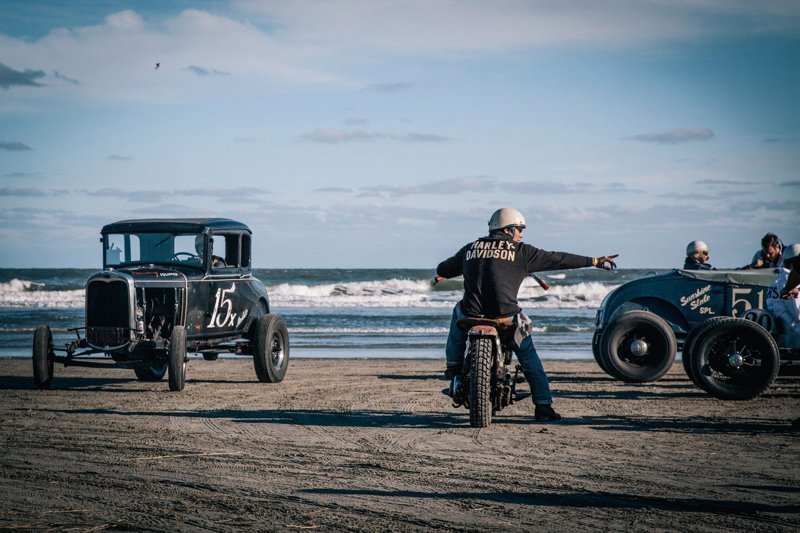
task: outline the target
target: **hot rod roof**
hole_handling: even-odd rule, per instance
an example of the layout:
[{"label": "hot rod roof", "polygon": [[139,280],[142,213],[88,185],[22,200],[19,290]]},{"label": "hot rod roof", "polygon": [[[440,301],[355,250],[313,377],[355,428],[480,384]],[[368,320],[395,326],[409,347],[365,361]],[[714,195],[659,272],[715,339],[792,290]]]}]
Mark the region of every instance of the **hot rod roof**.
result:
[{"label": "hot rod roof", "polygon": [[206,230],[219,231],[225,230],[244,231],[251,233],[250,229],[243,223],[229,219],[221,218],[165,218],[161,219],[136,219],[120,221],[108,224],[102,228],[102,233],[149,232],[177,232],[198,233]]}]

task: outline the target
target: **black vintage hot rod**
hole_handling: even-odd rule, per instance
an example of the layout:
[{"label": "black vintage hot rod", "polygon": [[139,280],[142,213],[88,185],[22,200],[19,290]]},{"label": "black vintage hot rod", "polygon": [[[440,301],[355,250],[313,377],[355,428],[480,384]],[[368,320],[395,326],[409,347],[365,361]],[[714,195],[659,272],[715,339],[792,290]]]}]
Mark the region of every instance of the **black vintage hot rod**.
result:
[{"label": "black vintage hot rod", "polygon": [[52,384],[54,363],[75,366],[109,365],[109,361],[85,356],[102,353],[116,366],[133,369],[139,381],[159,381],[168,373],[169,388],[177,392],[184,388],[188,352],[201,353],[206,360],[215,360],[221,352],[252,356],[258,381],[277,383],[284,378],[289,364],[289,339],[286,324],[281,315],[271,314],[266,287],[251,274],[251,230],[244,224],[225,218],[123,220],[102,227],[103,270],[90,276],[86,283],[85,326],[74,328],[77,338],[63,348],[55,348],[50,328],[45,324],[35,329],[33,347],[33,374],[36,387],[47,390]]}]

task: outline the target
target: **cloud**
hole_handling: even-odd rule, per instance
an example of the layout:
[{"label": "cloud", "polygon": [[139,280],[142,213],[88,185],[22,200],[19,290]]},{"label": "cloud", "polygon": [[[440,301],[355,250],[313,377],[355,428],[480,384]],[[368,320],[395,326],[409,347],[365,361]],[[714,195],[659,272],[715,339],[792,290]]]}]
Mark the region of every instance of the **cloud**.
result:
[{"label": "cloud", "polygon": [[707,185],[714,186],[720,185],[725,186],[729,185],[732,186],[761,186],[765,184],[763,182],[747,181],[728,180],[718,179],[705,179],[696,181],[696,185],[707,186]]},{"label": "cloud", "polygon": [[28,146],[21,142],[15,141],[0,141],[0,150],[13,151],[28,151],[32,149]]},{"label": "cloud", "polygon": [[132,160],[132,158],[128,156],[127,156],[112,154],[107,157],[108,160],[117,161],[128,161]]},{"label": "cloud", "polygon": [[185,69],[199,76],[227,76],[231,74],[228,72],[222,71],[214,69],[209,69],[193,65],[190,65]]},{"label": "cloud", "polygon": [[32,70],[28,69],[22,72],[13,69],[0,62],[0,86],[4,89],[8,89],[13,86],[24,86],[41,87],[45,85],[35,80],[46,76],[45,72],[40,70]]},{"label": "cloud", "polygon": [[446,142],[452,139],[440,135],[417,133],[409,133],[404,135],[376,132],[368,132],[361,130],[329,129],[317,129],[312,132],[301,135],[299,140],[301,141],[325,144],[337,144],[382,141],[383,140],[411,143]]},{"label": "cloud", "polygon": [[645,191],[641,189],[631,188],[623,183],[617,182],[599,183],[577,182],[567,182],[545,181],[534,180],[532,181],[505,181],[498,184],[498,188],[502,190],[513,190],[518,194],[553,195],[587,195],[604,193],[615,194],[643,193]]},{"label": "cloud", "polygon": [[497,178],[483,176],[468,176],[444,180],[437,180],[415,184],[396,186],[386,185],[365,187],[361,188],[359,196],[365,197],[388,196],[396,197],[412,195],[449,195],[477,191],[488,191],[494,189],[497,183]]},{"label": "cloud", "polygon": [[800,25],[800,7],[791,0],[765,0],[758,2],[743,0],[687,0],[661,1],[618,0],[601,2],[590,0],[562,2],[519,0],[490,2],[447,0],[432,2],[425,0],[394,2],[367,0],[295,0],[291,2],[264,2],[260,0],[239,0],[234,4],[254,20],[275,29],[274,33],[282,39],[307,46],[362,48],[369,51],[382,50],[419,54],[465,52],[493,52],[531,47],[580,44],[597,45],[639,45],[643,43],[705,38],[711,35],[757,35],[772,34],[797,36]]},{"label": "cloud", "polygon": [[0,177],[7,178],[17,178],[21,179],[28,178],[42,178],[41,174],[37,173],[17,172],[14,172],[0,175]]},{"label": "cloud", "polygon": [[405,91],[412,89],[412,85],[408,83],[398,82],[393,83],[384,83],[372,84],[365,87],[364,90],[369,91],[383,93],[391,93]]},{"label": "cloud", "polygon": [[68,194],[68,191],[55,189],[48,190],[44,190],[37,188],[27,188],[9,187],[8,186],[0,188],[0,196],[19,197],[34,197],[57,196]]},{"label": "cloud", "polygon": [[796,181],[783,182],[779,183],[778,187],[800,187],[800,180],[794,180]]},{"label": "cloud", "polygon": [[658,133],[646,133],[637,135],[630,137],[626,137],[625,140],[629,140],[661,144],[676,144],[697,141],[706,141],[714,138],[715,134],[711,129],[705,128],[700,129],[679,129]]},{"label": "cloud", "polygon": [[92,191],[88,190],[78,191],[89,196],[121,198],[133,201],[151,202],[155,199],[190,197],[208,197],[220,199],[234,198],[241,201],[250,200],[256,196],[269,194],[270,190],[253,187],[234,187],[226,189],[211,188],[160,190],[125,190],[114,188],[105,188]]},{"label": "cloud", "polygon": [[340,187],[324,187],[322,188],[317,188],[312,192],[335,193],[353,193],[352,189]]},{"label": "cloud", "polygon": [[61,74],[59,71],[55,70],[53,72],[54,77],[58,79],[66,82],[73,85],[82,85],[79,81]]}]

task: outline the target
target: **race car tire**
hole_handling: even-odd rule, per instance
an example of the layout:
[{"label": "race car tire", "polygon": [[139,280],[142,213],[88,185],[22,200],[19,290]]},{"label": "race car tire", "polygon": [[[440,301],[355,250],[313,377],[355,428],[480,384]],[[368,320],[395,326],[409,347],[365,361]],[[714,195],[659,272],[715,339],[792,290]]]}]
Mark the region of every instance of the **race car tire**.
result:
[{"label": "race car tire", "polygon": [[52,384],[54,365],[54,355],[51,329],[46,325],[40,325],[35,330],[34,334],[32,358],[33,368],[33,377],[35,386],[39,389],[45,390],[50,388]]},{"label": "race car tire", "polygon": [[601,357],[600,356],[600,343],[602,340],[600,333],[596,330],[593,335],[592,342],[592,352],[595,360],[598,365],[602,370],[608,374],[610,374],[607,368],[605,367]]},{"label": "race car tire", "polygon": [[276,314],[267,314],[260,319],[258,325],[254,358],[254,365],[258,381],[265,383],[276,383],[283,380],[289,366],[289,339],[287,326],[283,318]]},{"label": "race car tire", "polygon": [[630,383],[639,383],[655,381],[661,378],[671,367],[674,361],[677,349],[677,343],[674,333],[668,323],[653,312],[636,310],[623,313],[609,325],[602,337],[600,345],[600,357],[609,375]]},{"label": "race car tire", "polygon": [[213,352],[209,353],[203,353],[202,355],[204,360],[209,361],[215,361],[219,358],[219,353]]},{"label": "race car tire", "polygon": [[695,385],[700,386],[692,372],[691,360],[692,356],[691,353],[696,339],[706,330],[730,317],[724,316],[720,316],[707,319],[690,331],[685,340],[682,351],[682,365],[687,376]]},{"label": "race car tire", "polygon": [[700,387],[714,397],[725,400],[749,400],[757,397],[772,385],[778,374],[780,363],[778,346],[772,336],[758,323],[738,318],[727,318],[700,333],[694,341],[691,354],[691,370]]},{"label": "race car tire", "polygon": [[160,361],[158,362],[153,362],[151,365],[134,368],[134,372],[138,381],[145,382],[156,382],[162,380],[167,371],[168,366],[167,362]]},{"label": "race car tire", "polygon": [[169,378],[168,377],[170,391],[182,391],[185,385],[185,377],[187,364],[186,355],[186,335],[184,326],[177,325],[173,327],[170,340],[168,356]]}]

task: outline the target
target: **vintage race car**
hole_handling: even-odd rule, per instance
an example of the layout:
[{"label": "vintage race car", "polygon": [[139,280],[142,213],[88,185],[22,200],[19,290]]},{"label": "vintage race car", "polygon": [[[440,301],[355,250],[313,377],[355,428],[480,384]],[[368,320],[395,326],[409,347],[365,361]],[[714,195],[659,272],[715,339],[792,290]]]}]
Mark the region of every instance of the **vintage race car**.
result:
[{"label": "vintage race car", "polygon": [[[251,231],[245,224],[228,219],[145,219],[119,221],[102,227],[103,270],[90,276],[86,284],[85,327],[73,328],[78,338],[63,348],[55,348],[50,328],[42,324],[35,329],[33,348],[33,374],[36,387],[47,390],[52,384],[54,363],[75,366],[113,365],[133,369],[139,381],[160,381],[168,371],[169,388],[177,392],[184,388],[188,352],[201,353],[206,360],[215,360],[221,352],[252,356],[258,381],[275,383],[284,379],[289,363],[289,339],[286,324],[280,315],[270,313],[269,301],[265,285],[251,275]],[[111,362],[82,357],[104,353]]]},{"label": "vintage race car", "polygon": [[785,373],[795,372],[800,361],[800,336],[784,332],[765,309],[768,287],[778,272],[773,269],[755,270],[673,271],[628,282],[608,294],[598,310],[592,345],[594,357],[601,368],[612,377],[629,382],[645,382],[658,380],[669,370],[674,361],[677,350],[681,349],[684,369],[693,382],[714,396],[724,399],[750,399],[759,395],[772,384],[781,369]]}]

